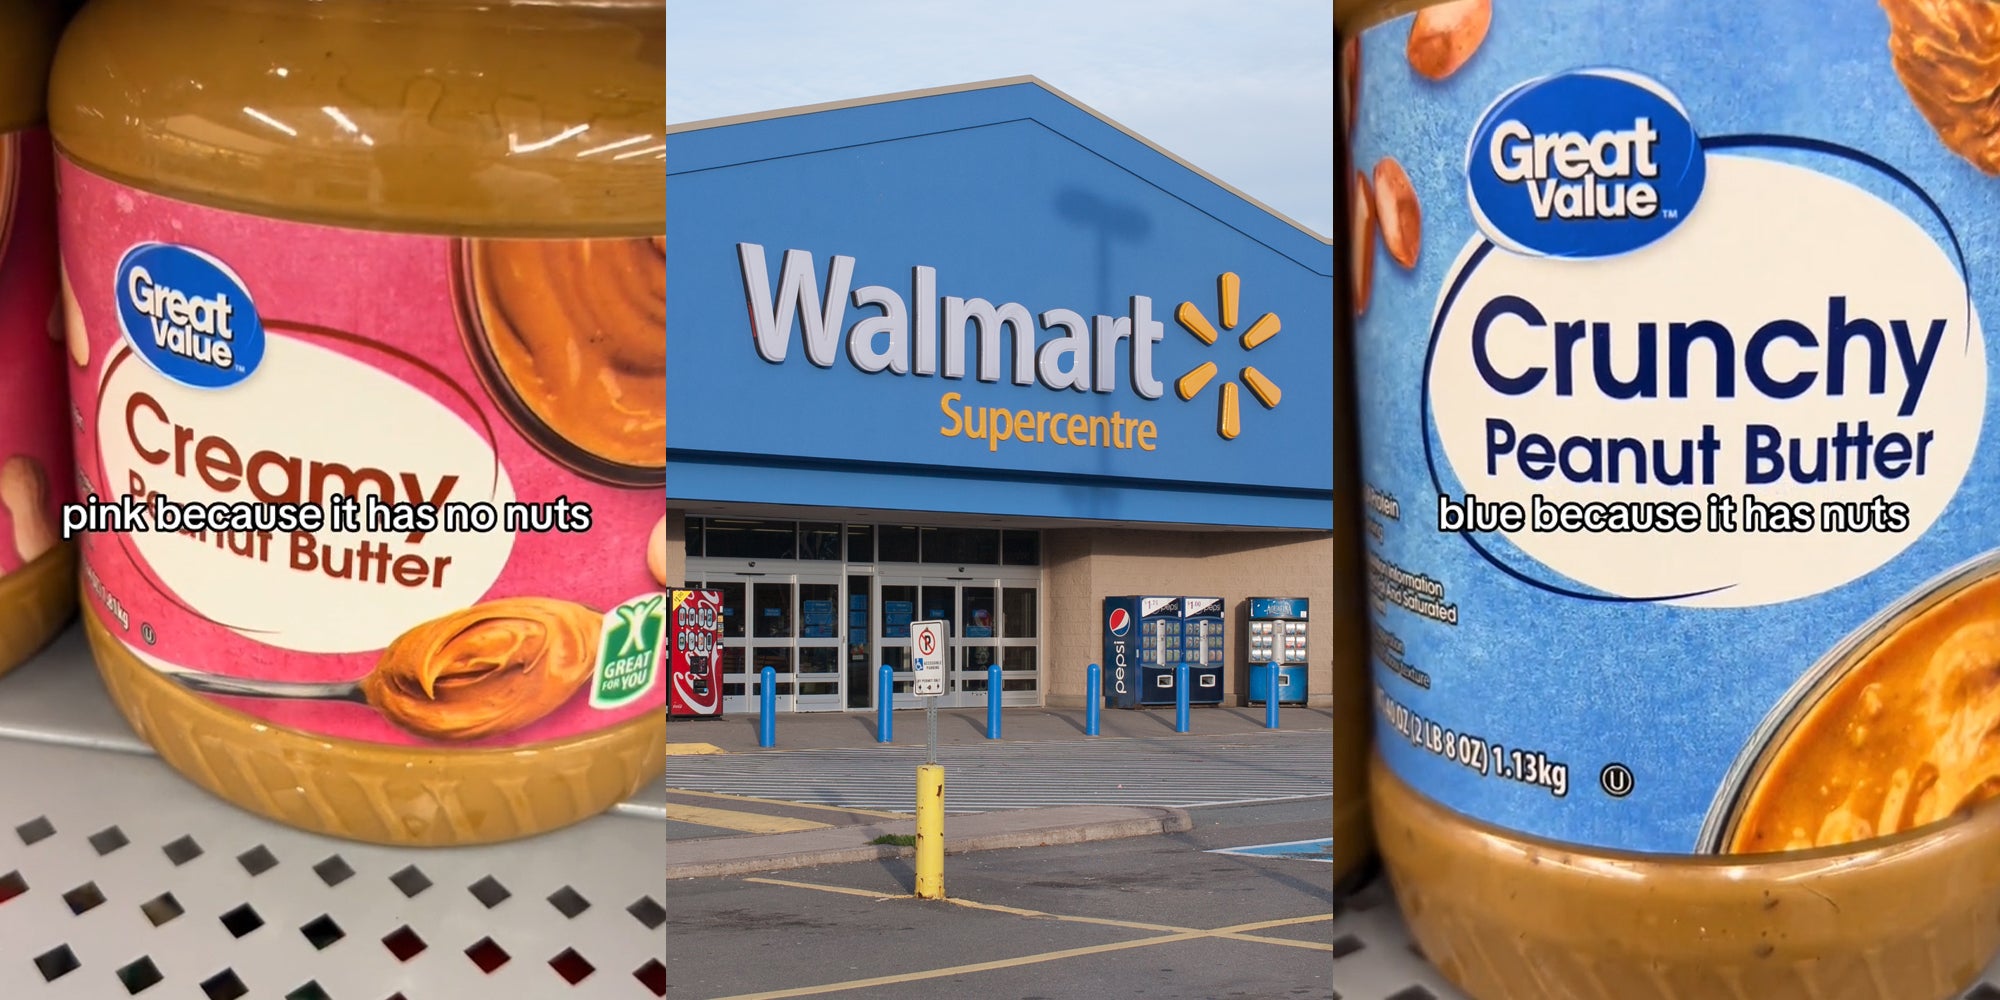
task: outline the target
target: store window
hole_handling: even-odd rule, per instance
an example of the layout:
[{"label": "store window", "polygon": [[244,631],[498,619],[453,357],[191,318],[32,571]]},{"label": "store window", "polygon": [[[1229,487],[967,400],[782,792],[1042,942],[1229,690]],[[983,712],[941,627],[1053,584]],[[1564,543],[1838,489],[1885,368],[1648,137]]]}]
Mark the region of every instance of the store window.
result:
[{"label": "store window", "polygon": [[826,523],[806,522],[799,526],[799,559],[837,561],[842,559],[842,526],[837,523]]},{"label": "store window", "polygon": [[1002,532],[1001,549],[1001,564],[1012,566],[1038,566],[1041,562],[1040,544],[1041,536],[1039,531],[1006,530]]},{"label": "store window", "polygon": [[919,561],[919,529],[908,526],[885,526],[877,528],[877,541],[878,561],[885,563],[915,563]]},{"label": "store window", "polygon": [[795,522],[721,518],[709,518],[705,526],[703,554],[709,558],[761,559],[791,560],[798,557],[797,526]]},{"label": "store window", "polygon": [[922,528],[920,538],[920,561],[929,564],[1000,565],[1001,532],[997,529],[959,528]]},{"label": "store window", "polygon": [[846,558],[849,563],[867,564],[874,561],[875,538],[873,525],[847,525],[847,553]]}]

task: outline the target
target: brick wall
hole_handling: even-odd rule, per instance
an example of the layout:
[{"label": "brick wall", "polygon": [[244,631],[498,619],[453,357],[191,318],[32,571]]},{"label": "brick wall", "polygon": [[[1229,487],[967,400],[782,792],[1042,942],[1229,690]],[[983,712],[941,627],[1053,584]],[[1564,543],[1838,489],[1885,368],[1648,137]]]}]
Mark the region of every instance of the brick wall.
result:
[{"label": "brick wall", "polygon": [[670,587],[681,586],[685,581],[686,555],[685,533],[686,517],[683,511],[670,508],[665,511],[666,533],[666,575]]}]

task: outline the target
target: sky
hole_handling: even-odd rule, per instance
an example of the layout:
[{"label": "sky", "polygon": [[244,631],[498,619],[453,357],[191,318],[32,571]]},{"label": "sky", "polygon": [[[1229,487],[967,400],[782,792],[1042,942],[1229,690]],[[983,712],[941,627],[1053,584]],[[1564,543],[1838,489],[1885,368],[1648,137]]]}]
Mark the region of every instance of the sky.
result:
[{"label": "sky", "polygon": [[668,0],[668,119],[671,124],[1030,74],[1321,235],[1332,233],[1334,84],[1331,5],[1324,0],[1260,0],[1237,4],[1175,0],[840,0]]}]

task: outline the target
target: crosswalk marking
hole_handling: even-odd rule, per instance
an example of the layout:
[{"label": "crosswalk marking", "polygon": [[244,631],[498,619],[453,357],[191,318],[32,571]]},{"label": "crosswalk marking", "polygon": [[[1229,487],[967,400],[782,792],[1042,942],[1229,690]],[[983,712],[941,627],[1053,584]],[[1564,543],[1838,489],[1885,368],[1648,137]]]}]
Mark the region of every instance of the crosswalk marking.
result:
[{"label": "crosswalk marking", "polygon": [[779,833],[828,828],[831,824],[787,817],[712,808],[670,802],[665,805],[667,821],[687,823],[747,833]]},{"label": "crosswalk marking", "polygon": [[740,803],[773,805],[796,809],[805,809],[861,815],[890,819],[909,819],[910,814],[886,811],[852,808],[721,793],[675,788],[672,793],[682,796],[701,797]]},{"label": "crosswalk marking", "polygon": [[[957,813],[1065,805],[1189,806],[1291,799],[1331,794],[1333,745],[1329,731],[1280,732],[1213,737],[1107,738],[1061,741],[948,745],[938,748],[938,761],[946,767],[946,811]],[[916,768],[925,760],[922,747],[893,746],[678,758],[669,762],[665,783],[672,788],[859,809],[913,812]]]}]

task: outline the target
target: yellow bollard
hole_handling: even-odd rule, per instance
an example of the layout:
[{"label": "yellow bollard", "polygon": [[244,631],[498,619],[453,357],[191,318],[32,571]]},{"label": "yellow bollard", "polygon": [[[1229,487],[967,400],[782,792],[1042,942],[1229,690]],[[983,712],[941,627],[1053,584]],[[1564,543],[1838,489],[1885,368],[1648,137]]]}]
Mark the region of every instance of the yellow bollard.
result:
[{"label": "yellow bollard", "polygon": [[940,765],[927,764],[919,766],[916,805],[916,896],[925,899],[944,899],[943,874],[944,843],[943,838],[943,820],[944,771]]}]

